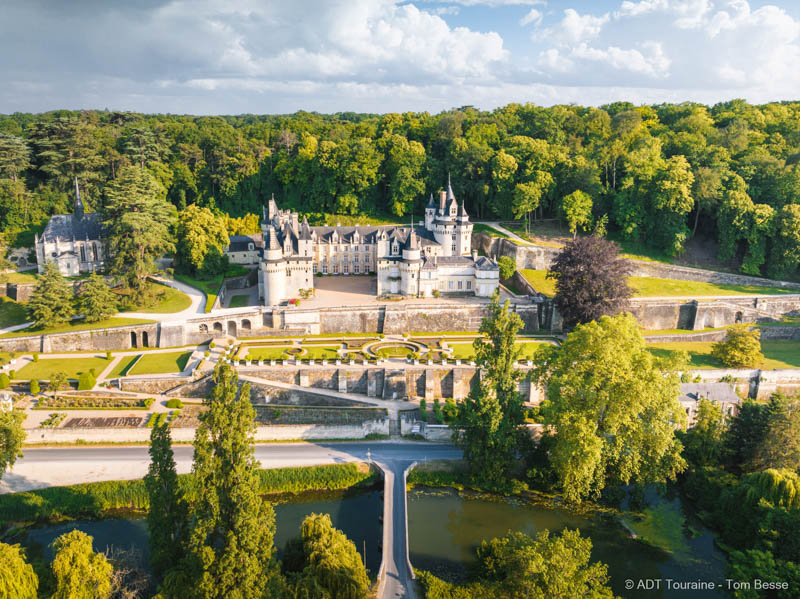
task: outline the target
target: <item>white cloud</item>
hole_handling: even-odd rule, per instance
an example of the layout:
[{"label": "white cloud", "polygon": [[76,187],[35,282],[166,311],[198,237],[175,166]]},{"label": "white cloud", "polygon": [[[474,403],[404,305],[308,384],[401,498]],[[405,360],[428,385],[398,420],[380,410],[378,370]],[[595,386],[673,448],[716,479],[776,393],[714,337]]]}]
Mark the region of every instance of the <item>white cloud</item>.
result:
[{"label": "white cloud", "polygon": [[542,22],[543,16],[541,12],[534,8],[533,8],[524,16],[520,19],[519,24],[523,26],[533,23],[538,26]]},{"label": "white cloud", "polygon": [[546,29],[539,33],[535,34],[536,39],[549,40],[559,45],[576,44],[597,37],[610,19],[610,15],[606,13],[598,17],[588,14],[582,15],[572,8],[565,9],[563,19],[554,26]]},{"label": "white cloud", "polygon": [[460,14],[461,6],[453,5],[449,5],[451,6],[438,7],[427,9],[427,13],[428,12],[432,14],[441,16],[444,15],[456,15]]},{"label": "white cloud", "polygon": [[[445,0],[446,2],[466,6],[487,6],[491,7],[514,6],[547,6],[547,0]],[[420,0],[424,3],[440,2],[443,0]]]}]

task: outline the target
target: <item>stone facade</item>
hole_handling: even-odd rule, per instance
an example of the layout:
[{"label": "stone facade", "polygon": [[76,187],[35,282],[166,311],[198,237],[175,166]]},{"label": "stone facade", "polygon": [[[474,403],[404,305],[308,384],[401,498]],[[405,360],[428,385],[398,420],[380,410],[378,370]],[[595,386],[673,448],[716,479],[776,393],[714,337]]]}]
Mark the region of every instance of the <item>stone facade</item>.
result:
[{"label": "stone facade", "polygon": [[73,276],[102,270],[105,260],[105,254],[101,237],[100,213],[85,213],[76,178],[74,208],[73,214],[52,216],[42,234],[35,237],[35,248],[39,273],[43,272],[46,262],[55,262],[64,276]]},{"label": "stone facade", "polygon": [[310,226],[305,218],[301,222],[298,213],[279,209],[273,197],[264,210],[261,235],[238,238],[230,243],[226,252],[232,262],[259,265],[259,292],[265,306],[277,305],[286,300],[302,296],[314,289],[314,276],[376,274],[378,295],[401,295],[419,297],[430,297],[437,294],[460,294],[490,297],[499,284],[499,268],[492,259],[479,256],[472,248],[472,226],[463,204],[458,205],[449,182],[447,190],[441,192],[437,205],[432,195],[425,210],[425,220],[414,226]]}]

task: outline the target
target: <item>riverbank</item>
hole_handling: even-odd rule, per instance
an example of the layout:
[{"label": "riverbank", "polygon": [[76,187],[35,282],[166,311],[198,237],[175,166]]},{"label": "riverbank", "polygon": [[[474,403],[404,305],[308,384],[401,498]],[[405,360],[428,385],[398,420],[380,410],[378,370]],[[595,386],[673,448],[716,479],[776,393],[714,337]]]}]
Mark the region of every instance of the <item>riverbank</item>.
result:
[{"label": "riverbank", "polygon": [[[135,480],[99,482],[57,487],[50,487],[38,490],[0,495],[0,520],[4,527],[0,537],[13,530],[41,523],[84,518],[102,518],[107,515],[121,511],[146,512],[150,505],[143,479]],[[259,470],[258,491],[263,496],[294,494],[310,491],[334,491],[370,485],[381,476],[375,468],[362,462],[352,463],[270,469]],[[181,489],[187,489],[192,483],[192,474],[181,474],[178,478]]]}]

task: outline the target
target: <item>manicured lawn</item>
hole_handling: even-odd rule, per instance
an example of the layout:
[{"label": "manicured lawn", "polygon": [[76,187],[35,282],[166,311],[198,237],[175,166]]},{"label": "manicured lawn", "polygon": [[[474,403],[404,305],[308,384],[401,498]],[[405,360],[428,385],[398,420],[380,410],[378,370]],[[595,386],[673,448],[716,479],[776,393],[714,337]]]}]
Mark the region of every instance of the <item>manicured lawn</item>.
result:
[{"label": "manicured lawn", "polygon": [[[712,342],[675,342],[673,343],[658,343],[648,344],[648,349],[656,356],[665,357],[675,351],[685,351],[689,353],[691,367],[699,369],[721,369],[726,367],[711,355]],[[764,369],[777,369],[800,368],[800,342],[792,341],[763,341],[762,346],[762,352],[765,358],[764,362],[760,367]]]},{"label": "manicured lawn", "polygon": [[86,323],[81,320],[74,321],[69,324],[40,329],[33,326],[14,332],[4,334],[0,336],[4,338],[70,332],[74,332],[111,327],[116,327],[132,325],[147,324],[155,322],[154,320],[118,317],[112,317],[112,318],[94,323]]},{"label": "manicured lawn", "polygon": [[192,353],[190,350],[185,352],[179,352],[157,353],[144,354],[129,371],[128,374],[134,375],[149,374],[160,374],[177,373],[183,371]]},{"label": "manicured lawn", "polygon": [[[470,360],[474,359],[474,349],[472,343],[447,343],[447,346],[453,349],[451,359]],[[516,346],[520,351],[518,359],[522,360],[533,359],[543,346],[543,343],[537,342],[517,342]]]},{"label": "manicured lawn", "polygon": [[543,270],[523,269],[519,271],[534,288],[538,292],[543,294],[547,297],[553,297],[555,293],[555,281],[551,279],[546,279],[547,271]]},{"label": "manicured lawn", "polygon": [[121,376],[125,376],[133,363],[139,356],[139,354],[135,354],[122,357],[116,365],[106,376],[106,378],[116,378]]},{"label": "manicured lawn", "polygon": [[301,359],[326,360],[333,360],[337,359],[339,346],[305,346],[306,352],[300,356]]},{"label": "manicured lawn", "polygon": [[173,313],[185,310],[191,306],[191,298],[180,290],[161,284],[152,284],[153,290],[155,294],[155,302],[150,306],[136,305],[125,311],[131,312],[148,313]]},{"label": "manicured lawn", "polygon": [[248,269],[238,265],[235,265],[230,267],[226,273],[218,275],[210,279],[199,279],[183,273],[175,273],[174,277],[178,280],[202,291],[206,294],[207,298],[205,309],[206,313],[210,312],[215,302],[224,278],[229,277],[241,276],[248,273]]},{"label": "manicured lawn", "polygon": [[5,273],[0,274],[0,283],[5,282],[14,284],[35,283],[38,281],[38,274],[36,269],[28,271]]},{"label": "manicured lawn", "polygon": [[495,237],[506,238],[510,237],[504,233],[499,231],[488,225],[481,223],[474,223],[473,228],[473,233],[483,232]]},{"label": "manicured lawn", "polygon": [[741,295],[767,295],[799,293],[800,289],[790,289],[777,287],[746,285],[737,285],[719,284],[695,281],[690,281],[645,277],[630,277],[628,282],[637,297],[668,296],[686,296],[691,297]]},{"label": "manicured lawn", "polygon": [[93,367],[97,376],[110,362],[104,358],[95,357],[73,358],[49,358],[41,357],[37,362],[30,362],[16,373],[16,378],[21,380],[42,379],[50,380],[52,374],[62,371],[66,373],[69,378],[75,379],[79,377],[80,373],[90,371]]},{"label": "manicured lawn", "polygon": [[283,359],[286,357],[284,353],[287,348],[288,350],[291,346],[276,347],[272,346],[257,346],[253,347],[247,347],[246,351],[240,351],[239,356],[240,359],[244,359],[247,357],[252,360],[276,360]]},{"label": "manicured lawn", "polygon": [[249,305],[249,294],[238,294],[240,295],[235,295],[230,298],[229,305],[230,308],[238,308],[245,307]]},{"label": "manicured lawn", "polygon": [[[711,296],[762,295],[768,295],[798,293],[800,289],[789,289],[777,287],[718,284],[694,281],[689,281],[648,277],[629,277],[628,284],[633,289],[635,297],[698,297]],[[541,270],[524,269],[520,271],[536,290],[551,298],[555,293],[555,281],[551,279],[545,279],[547,271]]]},{"label": "manicured lawn", "polygon": [[28,321],[25,305],[15,301],[7,297],[0,297],[0,328],[3,328],[21,324]]}]

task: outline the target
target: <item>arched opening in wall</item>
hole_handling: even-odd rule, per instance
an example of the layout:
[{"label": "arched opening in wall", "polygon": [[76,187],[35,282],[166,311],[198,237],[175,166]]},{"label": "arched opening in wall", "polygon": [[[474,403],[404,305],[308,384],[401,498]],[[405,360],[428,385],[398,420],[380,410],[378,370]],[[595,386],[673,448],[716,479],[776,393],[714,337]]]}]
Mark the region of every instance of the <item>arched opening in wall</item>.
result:
[{"label": "arched opening in wall", "polygon": [[216,332],[220,332],[220,334],[223,330],[223,327],[221,322],[215,322],[213,325],[213,330]]},{"label": "arched opening in wall", "polygon": [[742,323],[743,321],[743,314],[741,311],[737,311],[735,317],[735,323],[738,324]]},{"label": "arched opening in wall", "polygon": [[130,336],[130,340],[131,346],[132,348],[136,348],[138,347],[137,342],[137,336],[135,332],[131,331]]},{"label": "arched opening in wall", "polygon": [[243,319],[241,323],[241,328],[244,330],[251,330],[251,324],[250,320],[247,319]]},{"label": "arched opening in wall", "polygon": [[704,324],[704,328],[714,328],[714,323],[713,314],[709,312],[705,316]]},{"label": "arched opening in wall", "polygon": [[228,321],[227,326],[227,335],[235,337],[237,333],[237,326],[235,321]]},{"label": "arched opening in wall", "polygon": [[142,331],[142,346],[145,347],[149,347],[148,333],[146,331]]},{"label": "arched opening in wall", "polygon": [[206,324],[200,324],[199,327],[199,332],[202,333],[208,333],[208,325]]}]

